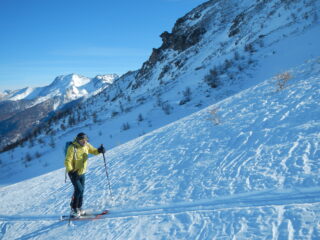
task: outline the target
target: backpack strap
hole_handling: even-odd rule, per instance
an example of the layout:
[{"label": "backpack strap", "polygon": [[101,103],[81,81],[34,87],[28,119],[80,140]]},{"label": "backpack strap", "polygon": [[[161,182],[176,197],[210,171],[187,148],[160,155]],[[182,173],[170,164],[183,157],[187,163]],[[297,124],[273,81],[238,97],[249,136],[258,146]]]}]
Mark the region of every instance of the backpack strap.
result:
[{"label": "backpack strap", "polygon": [[70,144],[73,146],[74,150],[74,159],[77,160],[77,154],[76,156],[77,149],[75,145],[74,144]]}]

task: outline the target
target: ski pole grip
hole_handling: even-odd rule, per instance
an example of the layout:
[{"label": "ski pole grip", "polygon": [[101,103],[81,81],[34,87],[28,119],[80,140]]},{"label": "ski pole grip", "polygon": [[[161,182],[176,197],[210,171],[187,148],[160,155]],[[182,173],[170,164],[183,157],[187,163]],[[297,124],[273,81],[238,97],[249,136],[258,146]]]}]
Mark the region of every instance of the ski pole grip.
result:
[{"label": "ski pole grip", "polygon": [[[101,143],[100,148],[104,148],[103,143],[102,145]],[[104,152],[101,153],[104,155]]]}]

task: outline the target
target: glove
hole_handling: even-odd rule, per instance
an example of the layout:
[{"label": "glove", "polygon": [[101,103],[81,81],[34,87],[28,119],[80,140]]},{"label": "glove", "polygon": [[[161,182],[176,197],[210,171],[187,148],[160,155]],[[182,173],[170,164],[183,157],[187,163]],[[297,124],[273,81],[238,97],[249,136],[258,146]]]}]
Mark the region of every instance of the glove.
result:
[{"label": "glove", "polygon": [[105,153],[106,152],[104,147],[102,145],[97,149],[99,153]]}]

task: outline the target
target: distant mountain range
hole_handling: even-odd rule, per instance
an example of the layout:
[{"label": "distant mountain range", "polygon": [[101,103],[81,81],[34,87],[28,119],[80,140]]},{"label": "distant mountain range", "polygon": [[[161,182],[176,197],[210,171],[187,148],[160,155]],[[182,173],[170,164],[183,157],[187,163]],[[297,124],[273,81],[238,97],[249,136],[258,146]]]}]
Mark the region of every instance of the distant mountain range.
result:
[{"label": "distant mountain range", "polygon": [[0,132],[1,136],[0,147],[11,143],[24,136],[31,129],[38,125],[41,121],[45,121],[49,114],[55,111],[72,106],[72,102],[80,101],[81,99],[93,96],[111,85],[119,76],[115,74],[99,75],[94,78],[90,78],[74,74],[58,76],[49,86],[32,88],[28,87],[13,91],[6,91],[0,95]]},{"label": "distant mountain range", "polygon": [[59,97],[63,100],[62,103],[65,103],[77,99],[81,97],[93,95],[98,92],[102,90],[109,85],[113,83],[114,80],[118,78],[118,75],[114,74],[103,75],[99,75],[92,79],[87,77],[82,76],[75,74],[66,75],[58,76],[50,85],[43,87],[38,87],[34,88],[28,87],[21,89],[12,91],[8,90],[5,91],[1,94],[0,101],[34,100],[38,103],[46,100],[50,98]]}]

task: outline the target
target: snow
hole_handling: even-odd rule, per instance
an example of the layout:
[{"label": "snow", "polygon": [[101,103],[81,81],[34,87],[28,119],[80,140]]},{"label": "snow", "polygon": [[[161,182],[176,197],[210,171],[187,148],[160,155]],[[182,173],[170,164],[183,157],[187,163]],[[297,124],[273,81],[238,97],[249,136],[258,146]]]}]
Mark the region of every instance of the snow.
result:
[{"label": "snow", "polygon": [[10,100],[14,101],[19,100],[26,98],[35,90],[37,89],[35,88],[26,87],[26,88],[14,91],[11,92],[7,95],[3,96],[6,97],[3,99],[7,99],[9,94],[10,95]]},{"label": "snow", "polygon": [[[38,138],[0,155],[1,174],[0,179],[0,239],[85,239],[89,237],[96,239],[320,239],[319,134],[320,127],[319,116],[320,53],[318,19],[319,1],[308,0],[302,2],[274,1],[255,3],[248,1],[236,2],[211,1],[207,3],[207,8],[192,11],[180,28],[182,32],[192,26],[205,26],[207,31],[199,43],[182,52],[168,49],[162,52],[163,58],[153,66],[148,79],[142,79],[143,85],[136,89],[132,89],[139,71],[131,72],[120,78],[112,75],[100,75],[91,79],[74,74],[58,77],[50,88],[43,90],[43,99],[62,94],[65,98],[57,101],[56,109],[64,100],[86,95],[88,99],[70,115],[51,124],[51,132],[39,134]],[[69,213],[69,202],[72,191],[70,182],[64,183],[63,150],[66,141],[71,141],[78,132],[87,132],[94,147],[102,143],[110,150],[106,154],[112,189],[112,196],[109,191],[102,156],[90,157],[85,196],[85,208],[96,210],[110,209],[110,214],[98,221],[68,223],[59,221],[59,217]],[[216,66],[221,73],[219,87],[211,90],[204,81],[204,77]],[[232,37],[228,37],[234,18],[245,12],[245,19],[239,23],[240,32]],[[191,100],[183,105],[179,104],[187,87],[191,89]],[[61,130],[71,116],[82,119],[78,123]],[[247,43],[253,43],[254,51],[244,50]],[[166,104],[170,107],[168,115],[161,108]],[[280,75],[285,73],[289,81],[284,82]],[[225,60],[231,61],[231,66],[226,70]],[[123,130],[124,123],[130,124],[130,129]],[[168,70],[159,81],[160,76],[169,65]],[[94,97],[90,98],[102,89],[106,90]],[[33,161],[25,161],[28,153]],[[142,114],[143,120],[137,121],[138,115]]]},{"label": "snow", "polygon": [[[69,202],[72,191],[71,182],[64,183],[64,173],[63,162],[54,150],[46,156],[53,161],[59,161],[60,168],[51,172],[13,184],[8,184],[0,188],[0,235],[2,239],[87,239],[88,237],[96,239],[253,239],[320,239],[320,167],[319,158],[320,120],[320,59],[316,58],[294,68],[285,70],[292,75],[283,89],[279,89],[276,78],[269,78],[261,83],[195,113],[112,149],[106,153],[106,157],[112,190],[112,198],[109,191],[102,155],[94,156],[89,159],[89,168],[86,177],[85,208],[97,210],[109,209],[111,213],[101,220],[74,222],[69,226],[67,222],[59,221],[59,216],[69,213]],[[70,132],[68,138],[72,138],[74,133]],[[94,139],[99,135],[88,136]]]},{"label": "snow", "polygon": [[29,107],[31,107],[47,100],[55,97],[59,97],[60,99],[56,105],[55,109],[64,104],[82,97],[89,97],[98,93],[113,82],[113,81],[119,77],[115,74],[110,74],[98,76],[92,79],[87,77],[81,76],[77,74],[71,74],[67,75],[63,75],[59,76],[49,85],[44,87],[32,88],[29,87],[22,89],[10,92],[1,97],[0,101],[7,100],[13,101],[24,100],[35,100]]},{"label": "snow", "polygon": [[111,84],[115,81],[114,80],[118,78],[118,75],[114,74],[109,74],[105,75],[97,75],[95,78],[95,79],[100,80],[106,83]]}]

